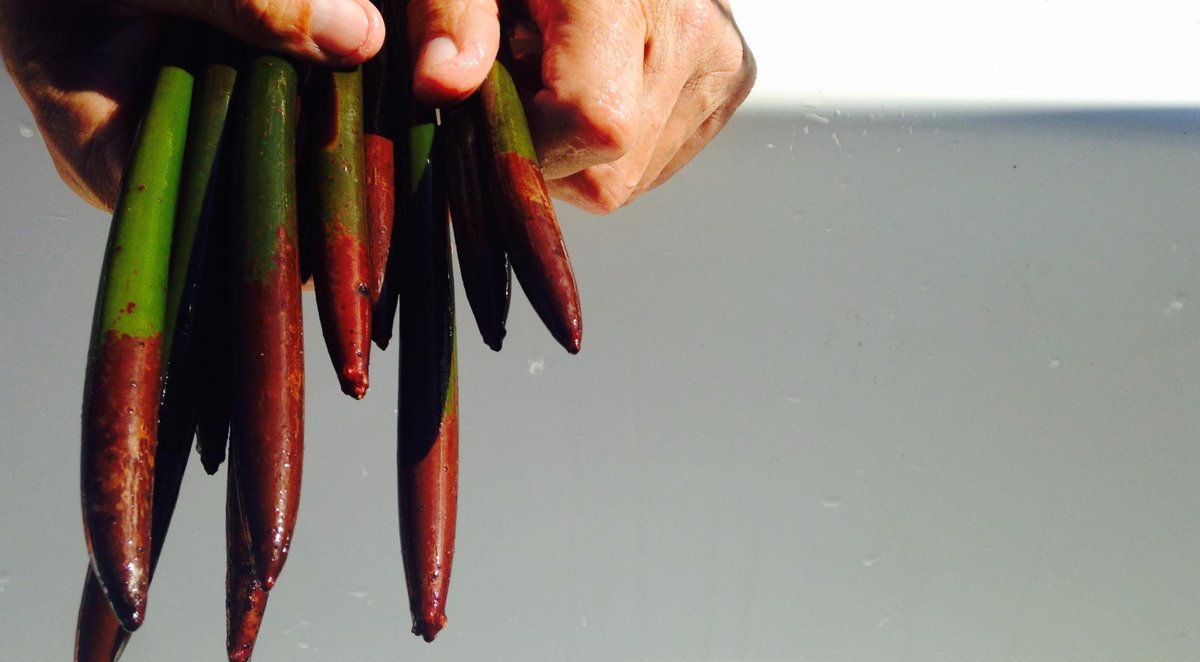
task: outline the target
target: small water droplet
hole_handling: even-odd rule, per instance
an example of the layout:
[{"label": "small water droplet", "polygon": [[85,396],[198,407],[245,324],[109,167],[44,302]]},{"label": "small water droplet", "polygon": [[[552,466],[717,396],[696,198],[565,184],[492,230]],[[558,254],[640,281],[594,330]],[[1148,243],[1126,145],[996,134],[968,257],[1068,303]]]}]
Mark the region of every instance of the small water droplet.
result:
[{"label": "small water droplet", "polygon": [[545,362],[543,356],[531,361],[530,360],[528,370],[530,375],[534,375],[535,376],[540,375],[544,372],[545,366]]},{"label": "small water droplet", "polygon": [[802,130],[802,134],[808,135],[810,132],[809,126],[805,125]]},{"label": "small water droplet", "polygon": [[1049,369],[1054,370],[1058,369],[1062,363],[1058,360],[1053,358],[1048,365]]},{"label": "small water droplet", "polygon": [[799,404],[803,401],[799,394],[789,394],[782,396],[783,400],[789,403],[795,404]]},{"label": "small water droplet", "polygon": [[775,144],[771,143],[767,143],[766,146],[767,149],[773,149],[775,148]]},{"label": "small water droplet", "polygon": [[301,641],[297,642],[298,649],[299,648],[303,650],[307,650],[309,647],[309,643],[305,641]]},{"label": "small water droplet", "polygon": [[1173,242],[1170,251],[1172,253],[1177,253],[1179,249],[1179,245],[1177,242]]},{"label": "small water droplet", "polygon": [[862,561],[862,565],[865,567],[871,567],[879,563],[881,559],[876,556],[867,556]]},{"label": "small water droplet", "polygon": [[368,595],[368,591],[364,588],[357,588],[348,592],[353,597],[361,599],[366,597]]},{"label": "small water droplet", "polygon": [[298,621],[301,626],[307,626],[311,624],[311,620],[306,619],[302,619]]},{"label": "small water droplet", "polygon": [[586,617],[582,617],[584,618],[581,618],[581,627],[586,628],[588,627],[588,621]]},{"label": "small water droplet", "polygon": [[1185,306],[1182,300],[1177,299],[1172,301],[1171,301],[1165,310],[1165,314],[1168,316],[1176,316],[1180,314]]},{"label": "small water droplet", "polygon": [[824,497],[819,501],[823,507],[827,509],[832,509],[837,508],[841,505],[841,501],[839,497],[833,496]]},{"label": "small water droplet", "polygon": [[361,475],[365,477],[369,475],[367,470],[365,466],[360,465],[361,471]]},{"label": "small water droplet", "polygon": [[11,581],[12,577],[11,573],[0,573],[0,593],[4,592],[7,584]]},{"label": "small water droplet", "polygon": [[831,137],[834,143],[840,148],[842,148],[842,145],[835,131],[834,133],[831,133]]},{"label": "small water droplet", "polygon": [[22,137],[27,138],[32,138],[35,133],[34,129],[29,125],[23,122],[19,122],[19,133]]},{"label": "small water droplet", "polygon": [[[816,113],[808,112],[803,115],[804,119],[822,124],[828,124],[830,120],[827,118]],[[807,133],[807,126],[804,131]]]}]

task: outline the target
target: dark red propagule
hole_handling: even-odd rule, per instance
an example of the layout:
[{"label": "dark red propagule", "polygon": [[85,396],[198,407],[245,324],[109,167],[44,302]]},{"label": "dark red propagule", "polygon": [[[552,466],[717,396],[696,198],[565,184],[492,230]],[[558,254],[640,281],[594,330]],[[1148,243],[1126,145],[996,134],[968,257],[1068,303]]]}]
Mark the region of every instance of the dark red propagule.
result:
[{"label": "dark red propagule", "polygon": [[274,585],[289,552],[299,502],[303,455],[304,364],[297,220],[295,142],[298,76],[293,66],[281,57],[261,54],[250,62],[246,76],[246,105],[239,148],[243,167],[234,230],[239,323],[234,338],[235,374],[230,446],[256,574],[268,590]]},{"label": "dark red propagule", "polygon": [[364,161],[362,115],[362,74],[360,68],[338,71],[319,69],[313,71],[307,91],[311,100],[306,106],[312,113],[308,126],[309,157],[317,218],[314,252],[313,276],[318,310],[326,346],[344,393],[358,399],[364,397],[368,387],[372,300],[370,295],[371,269],[368,252],[368,230],[365,216]]},{"label": "dark red propagule", "polygon": [[399,323],[400,333],[400,379],[398,423],[398,482],[401,544],[414,633],[431,642],[446,623],[445,611],[453,558],[457,504],[458,448],[457,373],[453,276],[450,258],[449,228],[444,191],[438,177],[443,170],[430,164],[415,191],[425,200],[420,206],[427,213],[407,215],[396,223],[402,246]]},{"label": "dark red propagule", "polygon": [[227,552],[226,587],[227,653],[231,662],[245,662],[250,659],[266,609],[268,593],[255,571],[253,557],[251,553],[247,521],[242,510],[237,485],[235,470],[230,470],[227,475],[226,506],[226,548]]}]

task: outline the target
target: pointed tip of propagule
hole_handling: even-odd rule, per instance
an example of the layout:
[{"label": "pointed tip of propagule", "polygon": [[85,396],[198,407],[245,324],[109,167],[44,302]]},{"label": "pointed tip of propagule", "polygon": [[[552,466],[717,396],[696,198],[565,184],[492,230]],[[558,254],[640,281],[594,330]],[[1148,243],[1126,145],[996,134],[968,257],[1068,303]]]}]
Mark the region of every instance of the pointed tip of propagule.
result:
[{"label": "pointed tip of propagule", "polygon": [[133,589],[121,591],[117,596],[108,593],[109,601],[123,629],[129,632],[134,632],[142,625],[145,613],[145,592]]},{"label": "pointed tip of propagule", "polygon": [[214,476],[218,472],[221,462],[209,459],[202,456],[201,459],[201,464],[204,472],[209,476]]},{"label": "pointed tip of propagule", "polygon": [[229,662],[248,662],[251,658],[255,641],[253,637],[248,641],[238,641],[227,651]]},{"label": "pointed tip of propagule", "polygon": [[339,376],[340,385],[343,393],[357,400],[362,400],[368,391],[369,381],[368,375],[365,369],[345,369]]},{"label": "pointed tip of propagule", "polygon": [[149,581],[149,540],[135,546],[131,540],[126,544],[120,544],[115,540],[116,532],[106,531],[100,537],[89,531],[88,547],[91,558],[91,569],[99,583],[104,597],[123,628],[132,633],[142,624],[145,613]]},{"label": "pointed tip of propagule", "polygon": [[582,328],[578,325],[574,325],[567,330],[557,334],[559,343],[572,355],[578,354],[581,350],[582,338]]},{"label": "pointed tip of propagule", "polygon": [[570,354],[578,354],[581,349],[582,339],[582,321],[578,314],[574,314],[569,309],[558,312],[541,314],[544,323],[554,339]]},{"label": "pointed tip of propagule", "polygon": [[485,331],[482,335],[485,344],[492,350],[496,352],[501,351],[506,333],[505,329],[502,327],[498,329],[493,329],[489,331]]},{"label": "pointed tip of propagule", "polygon": [[389,332],[385,334],[381,332],[377,332],[372,335],[372,340],[380,350],[386,350],[390,343],[391,337],[391,333]]},{"label": "pointed tip of propagule", "polygon": [[444,627],[447,620],[444,614],[427,614],[422,618],[415,622],[412,629],[413,634],[421,637],[427,642],[433,642],[437,635]]}]

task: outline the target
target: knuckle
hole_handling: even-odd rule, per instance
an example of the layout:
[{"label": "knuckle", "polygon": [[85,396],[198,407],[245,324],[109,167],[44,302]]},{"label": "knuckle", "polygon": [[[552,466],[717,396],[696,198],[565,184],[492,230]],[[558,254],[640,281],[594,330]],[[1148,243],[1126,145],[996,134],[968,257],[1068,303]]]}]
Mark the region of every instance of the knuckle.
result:
[{"label": "knuckle", "polygon": [[611,169],[598,167],[594,167],[581,172],[579,178],[583,194],[587,199],[589,211],[600,214],[609,214],[623,207],[633,199],[635,187],[628,184]]},{"label": "knuckle", "polygon": [[713,34],[723,28],[723,16],[717,11],[711,0],[688,0],[673,8],[676,25],[676,30],[682,43],[699,43],[703,41],[705,35]]},{"label": "knuckle", "polygon": [[607,215],[620,209],[632,202],[640,192],[635,186],[625,183],[610,166],[595,166],[563,178],[548,180],[547,183],[554,197],[569,203],[587,212],[598,215]]},{"label": "knuckle", "polygon": [[608,96],[603,96],[578,104],[576,111],[580,136],[591,144],[591,150],[609,160],[615,160],[630,150],[633,144],[636,124],[628,102]]},{"label": "knuckle", "polygon": [[730,23],[717,39],[710,53],[707,65],[699,68],[694,76],[686,83],[682,94],[697,106],[702,114],[707,115],[726,107],[736,108],[749,94],[757,78],[757,65],[753,55],[736,29]]}]

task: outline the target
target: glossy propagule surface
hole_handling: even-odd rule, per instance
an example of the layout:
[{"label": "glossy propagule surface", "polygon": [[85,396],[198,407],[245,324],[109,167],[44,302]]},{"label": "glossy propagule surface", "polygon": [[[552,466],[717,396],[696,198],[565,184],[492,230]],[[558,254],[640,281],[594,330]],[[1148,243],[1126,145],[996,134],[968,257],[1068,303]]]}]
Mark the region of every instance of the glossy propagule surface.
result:
[{"label": "glossy propagule surface", "polygon": [[[195,426],[194,410],[177,405],[171,410],[164,401],[160,417],[154,467],[154,489],[151,512],[151,548],[149,577],[152,581],[178,498],[182,480],[191,452],[192,432]],[[122,627],[113,610],[103,598],[99,582],[89,566],[77,620],[75,658],[77,662],[110,661],[117,659],[132,633]]]},{"label": "glossy propagule surface", "polygon": [[444,160],[449,181],[447,195],[463,287],[481,336],[491,349],[499,351],[506,333],[505,327],[511,292],[511,273],[499,227],[491,207],[492,194],[486,187],[487,179],[481,176],[479,165],[485,162],[488,153],[486,147],[480,143],[476,123],[481,120],[478,97],[472,96],[462,107],[442,111],[443,126],[446,135],[441,156]]},{"label": "glossy propagule surface", "polygon": [[[167,371],[175,376],[173,383],[169,380],[159,412],[158,441],[155,453],[151,521],[151,545],[149,579],[152,579],[176,505],[182,480],[191,452],[192,433],[195,428],[195,408],[187,406],[186,400],[195,396],[192,385],[184,383],[191,377],[185,373],[194,372],[195,364],[178,343],[174,343],[175,349]],[[131,633],[122,627],[113,610],[103,598],[98,578],[89,566],[77,621],[75,657],[77,662],[114,661],[127,642]],[[176,398],[170,393],[180,393]]]},{"label": "glossy propagule surface", "polygon": [[368,251],[371,268],[371,278],[369,284],[372,302],[377,301],[382,290],[391,243],[395,211],[395,184],[394,141],[379,134],[365,134],[364,139],[364,180],[366,205],[365,210],[368,228]]},{"label": "glossy propagule surface", "polygon": [[[210,184],[233,87],[234,68],[219,62],[208,62],[199,73],[190,117],[171,247],[171,265],[165,308],[164,337],[170,340],[162,349],[167,359],[157,430],[158,442],[155,453],[151,523],[151,580],[170,524],[189,457],[195,424],[199,366],[194,325],[208,240]],[[75,659],[80,662],[116,660],[131,634],[120,626],[111,608],[102,598],[99,582],[88,568],[77,623]]]},{"label": "glossy propagule surface", "polygon": [[401,543],[414,632],[431,642],[446,621],[445,610],[453,558],[457,499],[458,442],[457,385],[454,321],[453,278],[450,259],[449,229],[445,201],[435,168],[427,167],[420,187],[437,213],[401,217],[396,225],[402,240],[400,292],[400,382],[398,422],[398,483]]},{"label": "glossy propagule surface", "polygon": [[396,125],[394,95],[391,85],[395,73],[390,70],[390,47],[384,46],[373,58],[362,65],[363,75],[364,173],[365,205],[368,233],[368,249],[371,271],[370,290],[373,304],[379,299],[383,286],[391,244],[395,212],[395,143]]},{"label": "glossy propagule surface", "polygon": [[170,244],[193,82],[191,74],[181,67],[165,66],[160,70],[150,105],[135,143],[133,155],[115,211],[98,292],[84,393],[81,471],[84,529],[93,570],[123,627],[135,630],[143,620],[150,570],[151,542],[151,500],[162,362],[163,330]]},{"label": "glossy propagule surface", "polygon": [[368,232],[364,213],[365,199],[363,172],[362,77],[360,68],[343,71],[320,69],[313,71],[311,89],[316,107],[309,137],[320,230],[320,236],[315,246],[314,282],[320,319],[327,348],[344,393],[360,400],[367,391],[371,328],[370,265],[367,246]]},{"label": "glossy propagule surface", "polygon": [[[232,89],[232,67],[211,63],[201,73],[190,118],[171,251],[171,269],[165,308],[164,337],[170,340],[162,350],[168,357],[158,423],[158,442],[155,454],[151,524],[151,579],[167,533],[190,452],[192,432],[195,426],[196,366],[193,326],[198,287],[207,236],[207,200],[210,190],[209,183]],[[131,632],[121,627],[112,610],[103,600],[98,581],[89,568],[86,578],[77,627],[75,656],[77,660],[115,660],[127,642]]]},{"label": "glossy propagule surface", "polygon": [[495,62],[479,91],[492,158],[488,172],[496,191],[497,212],[507,253],[518,280],[536,312],[554,337],[568,352],[577,353],[581,348],[582,324],[579,297],[567,252],[544,178],[538,165],[521,102],[511,77],[501,63]]},{"label": "glossy propagule surface", "polygon": [[378,111],[372,117],[383,120],[378,125],[384,133],[393,133],[393,167],[394,197],[393,230],[377,299],[372,314],[372,340],[383,350],[390,344],[397,310],[400,273],[399,257],[402,234],[395,226],[412,214],[428,213],[422,206],[425,199],[417,189],[427,163],[434,133],[433,111],[417,105],[412,97],[411,61],[406,37],[408,33],[407,0],[380,0],[379,5],[388,35],[394,35],[385,43],[387,70],[378,93],[372,95],[373,105]]},{"label": "glossy propagule surface", "polygon": [[256,573],[267,589],[274,584],[288,553],[299,502],[303,452],[303,415],[304,369],[295,197],[297,93],[297,72],[289,62],[274,55],[259,55],[251,61],[244,76],[246,105],[239,149],[243,169],[238,197],[235,236],[239,321],[233,345],[236,369],[230,445]]},{"label": "glossy propagule surface", "polygon": [[[151,513],[151,546],[149,579],[152,579],[176,505],[182,480],[191,452],[191,443],[195,426],[195,408],[188,406],[187,400],[195,397],[194,384],[187,383],[194,375],[195,364],[177,341],[168,370],[174,379],[169,378],[160,409],[153,474],[153,491]],[[77,623],[75,658],[78,662],[115,660],[127,642],[131,633],[122,627],[110,605],[104,600],[96,574],[88,567]]]},{"label": "glossy propagule surface", "polygon": [[446,609],[455,545],[458,481],[458,418],[457,357],[452,355],[447,384],[436,418],[436,428],[428,424],[434,422],[434,412],[428,412],[428,423],[414,425],[409,431],[401,424],[401,448],[399,452],[399,486],[401,521],[401,537],[414,633],[431,642],[447,622]]}]

